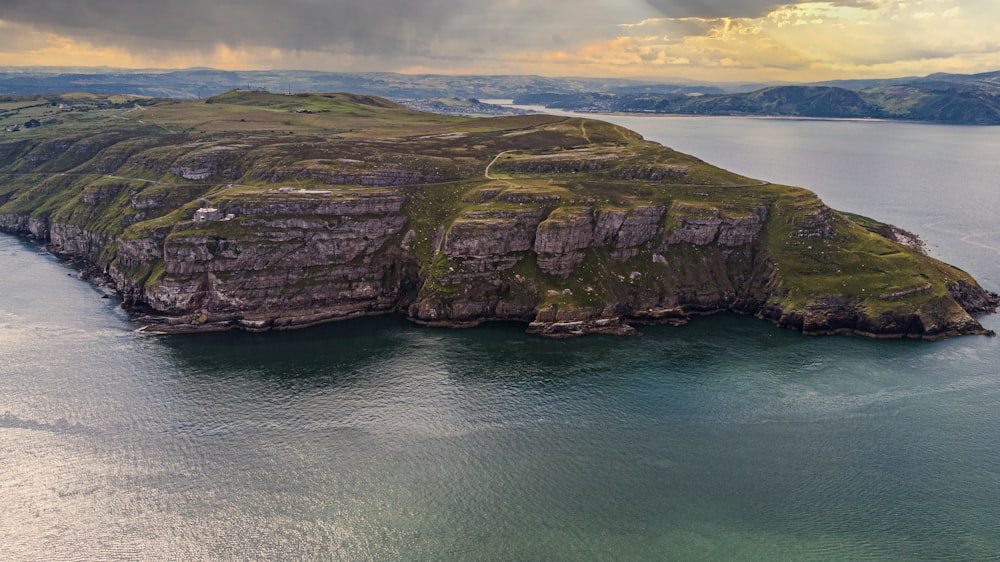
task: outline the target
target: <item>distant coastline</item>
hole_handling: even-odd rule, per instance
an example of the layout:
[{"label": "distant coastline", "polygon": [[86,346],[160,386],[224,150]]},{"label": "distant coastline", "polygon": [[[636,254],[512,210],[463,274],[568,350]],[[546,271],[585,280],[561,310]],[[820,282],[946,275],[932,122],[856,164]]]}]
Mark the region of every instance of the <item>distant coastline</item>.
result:
[{"label": "distant coastline", "polygon": [[[407,100],[511,100],[520,105],[535,105],[593,113],[752,116],[829,119],[873,119],[973,125],[1000,125],[1000,71],[972,74],[934,74],[922,77],[838,81],[797,84],[752,83],[682,83],[632,79],[551,77],[516,75],[410,75],[384,72],[356,73],[293,71],[219,71],[214,69],[82,72],[78,69],[0,68],[0,95],[37,95],[63,92],[110,93],[174,99],[205,99],[236,88],[284,94],[303,92],[348,92],[385,97],[400,102]],[[442,106],[432,111],[456,110]]]},{"label": "distant coastline", "polygon": [[878,86],[855,90],[832,86],[799,85],[767,87],[749,92],[717,94],[631,93],[600,92],[523,94],[514,98],[514,104],[520,106],[540,106],[588,114],[616,114],[726,116],[807,119],[841,119],[882,120],[971,125],[1000,125],[1000,86],[988,80],[971,83],[957,80],[953,82],[936,81],[927,83],[918,81],[904,85]]},{"label": "distant coastline", "polygon": [[[950,123],[944,123],[929,121],[902,120],[870,117],[819,117],[772,115],[708,115],[677,113],[629,112],[622,111],[609,112],[565,110],[536,105],[522,105],[511,103],[498,105],[508,105],[513,108],[558,115],[587,116],[610,116],[666,118],[713,119],[744,119],[790,121],[854,122],[873,123],[881,122],[932,125],[957,125]],[[498,100],[489,100],[490,103],[494,103]]]}]

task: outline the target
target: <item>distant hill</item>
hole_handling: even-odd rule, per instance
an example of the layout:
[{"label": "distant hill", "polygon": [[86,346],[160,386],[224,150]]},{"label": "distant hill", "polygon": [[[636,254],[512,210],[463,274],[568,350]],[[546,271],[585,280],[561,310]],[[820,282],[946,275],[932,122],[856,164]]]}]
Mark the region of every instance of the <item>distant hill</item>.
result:
[{"label": "distant hill", "polygon": [[484,103],[475,99],[447,98],[435,98],[433,99],[405,100],[399,102],[405,107],[412,110],[444,115],[474,117],[520,115],[532,113],[532,111],[515,108],[507,105]]},{"label": "distant hill", "polygon": [[874,118],[976,125],[1000,125],[1000,72],[973,75],[938,74],[920,78],[880,81],[858,81],[853,83],[858,89],[825,85],[800,85],[767,87],[752,92],[698,95],[594,93],[527,94],[515,98],[515,103],[589,112],[632,112],[704,115],[747,115],[831,118]]},{"label": "distant hill", "polygon": [[0,70],[0,94],[49,94],[67,92],[85,92],[99,94],[126,94],[183,99],[205,98],[237,88],[269,91],[275,93],[320,92],[347,92],[388,97],[392,99],[472,98],[483,99],[508,99],[520,95],[547,92],[577,93],[594,91],[631,93],[652,92],[675,94],[716,94],[754,89],[755,85],[750,86],[738,85],[729,87],[701,84],[677,84],[651,81],[619,79],[551,78],[537,76],[413,75],[380,72],[362,73],[338,73],[307,71],[226,71],[207,69],[168,71],[128,71],[110,70],[88,73],[77,70],[17,68]]},{"label": "distant hill", "polygon": [[[634,112],[712,115],[765,115],[828,118],[877,118],[979,125],[1000,125],[1000,71],[966,75],[938,73],[922,77],[864,80],[846,80],[796,85],[736,84],[710,84],[679,80],[667,81],[526,76],[410,75],[391,73],[336,73],[312,71],[227,71],[208,69],[165,71],[94,70],[39,68],[0,68],[0,94],[47,95],[68,92],[139,95],[162,98],[189,99],[205,98],[238,88],[283,93],[314,92],[345,92],[382,96],[395,100],[470,99],[514,99],[519,103],[590,112]],[[448,104],[428,105],[425,110],[447,112],[455,110]]]}]

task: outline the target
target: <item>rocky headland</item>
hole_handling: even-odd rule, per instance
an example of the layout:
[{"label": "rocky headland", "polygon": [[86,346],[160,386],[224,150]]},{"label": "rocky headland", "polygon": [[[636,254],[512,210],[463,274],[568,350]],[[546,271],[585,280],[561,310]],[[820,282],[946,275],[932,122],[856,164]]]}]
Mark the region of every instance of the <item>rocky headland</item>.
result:
[{"label": "rocky headland", "polygon": [[727,311],[754,316],[809,334],[855,333],[875,337],[933,338],[987,333],[974,316],[995,311],[999,299],[962,271],[924,255],[909,236],[877,221],[832,210],[808,190],[747,179],[643,139],[633,132],[599,121],[541,115],[472,119],[416,113],[381,98],[343,94],[286,96],[234,91],[202,101],[147,100],[129,108],[109,107],[54,117],[44,126],[0,137],[0,229],[44,241],[53,252],[83,260],[109,279],[145,329],[157,332],[284,329],[370,314],[401,313],[420,325],[469,326],[492,320],[522,321],[530,332],[557,338],[593,333],[629,334],[644,323],[683,323],[693,315]]}]

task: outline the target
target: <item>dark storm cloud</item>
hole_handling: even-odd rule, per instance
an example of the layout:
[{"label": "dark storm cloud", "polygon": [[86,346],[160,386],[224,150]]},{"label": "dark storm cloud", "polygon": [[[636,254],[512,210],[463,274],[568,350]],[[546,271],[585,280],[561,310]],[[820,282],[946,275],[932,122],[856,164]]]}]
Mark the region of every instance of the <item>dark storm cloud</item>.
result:
[{"label": "dark storm cloud", "polygon": [[[645,0],[648,4],[660,12],[664,17],[679,18],[689,17],[710,18],[736,18],[743,17],[750,18],[762,16],[768,13],[778,6],[799,4],[814,0],[670,0]],[[828,0],[831,5],[869,8],[877,6],[874,0]]]},{"label": "dark storm cloud", "polygon": [[538,3],[509,0],[486,2],[475,0],[238,0],[89,0],[83,3],[73,0],[3,0],[0,18],[86,39],[94,43],[142,47],[144,43],[180,42],[190,47],[224,44],[232,46],[256,46],[295,50],[332,50],[367,55],[468,55],[473,48],[513,50],[530,47],[549,47],[576,41],[578,35],[613,29],[614,21],[588,8],[589,2],[562,0]]},{"label": "dark storm cloud", "polygon": [[666,17],[676,18],[697,17],[703,18],[740,17],[756,17],[766,13],[776,6],[796,2],[783,2],[770,0],[645,0]]},{"label": "dark storm cloud", "polygon": [[411,30],[424,29],[433,33],[435,23],[447,16],[449,2],[442,0],[422,0],[418,2],[354,1],[337,0],[331,1],[287,0],[283,2],[256,0],[144,0],[124,2],[120,0],[93,0],[83,3],[72,0],[5,0],[0,16],[5,20],[27,23],[87,37],[98,42],[119,37],[186,42],[196,44],[259,45],[290,49],[302,49],[329,44],[351,44],[363,51],[397,48],[426,40]]}]

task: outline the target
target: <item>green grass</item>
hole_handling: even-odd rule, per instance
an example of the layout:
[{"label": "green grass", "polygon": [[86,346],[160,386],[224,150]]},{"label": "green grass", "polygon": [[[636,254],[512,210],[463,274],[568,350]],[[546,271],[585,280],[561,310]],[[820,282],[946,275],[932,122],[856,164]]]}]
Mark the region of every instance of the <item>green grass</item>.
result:
[{"label": "green grass", "polygon": [[799,309],[819,296],[842,295],[861,305],[872,315],[910,309],[927,300],[927,295],[919,292],[903,299],[888,299],[884,296],[899,292],[918,291],[930,283],[932,295],[943,297],[947,295],[947,283],[959,279],[969,279],[967,274],[887,239],[876,232],[882,223],[869,219],[847,220],[838,215],[835,221],[835,239],[796,237],[796,220],[803,208],[814,209],[820,204],[816,198],[799,192],[795,198],[783,198],[773,207],[775,215],[766,228],[766,249],[778,268],[787,294],[782,303]]}]

